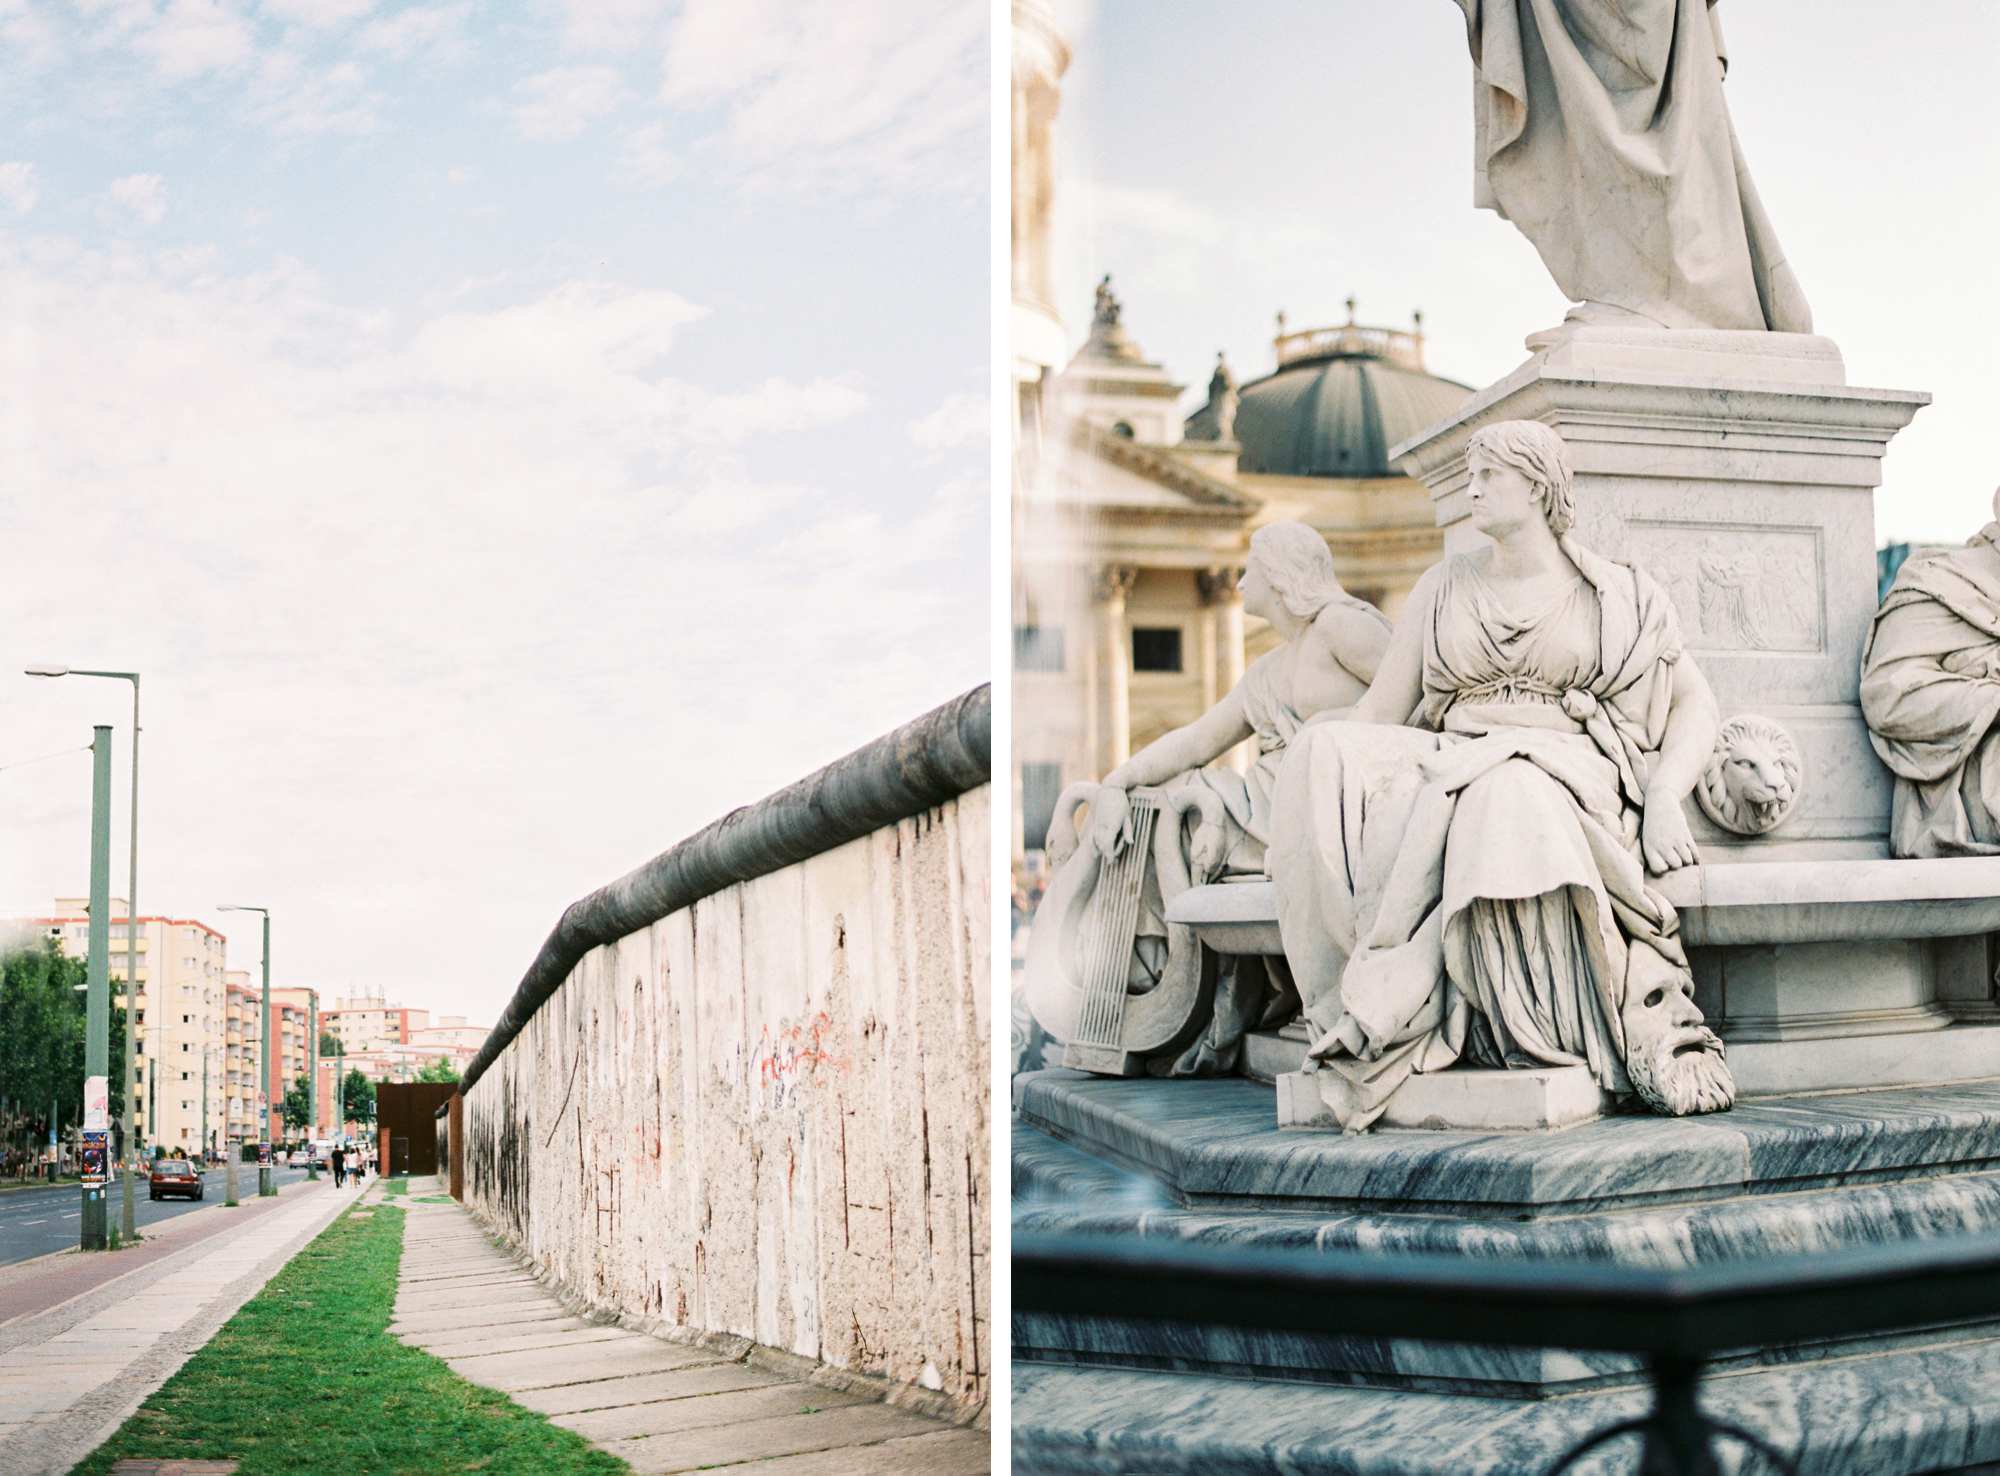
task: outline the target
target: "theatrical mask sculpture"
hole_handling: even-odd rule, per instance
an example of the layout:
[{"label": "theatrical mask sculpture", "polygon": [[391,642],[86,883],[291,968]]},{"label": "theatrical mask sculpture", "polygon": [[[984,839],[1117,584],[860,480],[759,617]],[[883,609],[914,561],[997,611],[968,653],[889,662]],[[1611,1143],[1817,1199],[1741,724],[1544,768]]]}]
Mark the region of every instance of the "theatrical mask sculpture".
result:
[{"label": "theatrical mask sculpture", "polygon": [[1811,333],[1811,313],[1749,176],[1722,92],[1726,60],[1710,0],[1457,0],[1465,13],[1475,76],[1475,202],[1511,221],[1535,246],[1559,288],[1575,303],[1563,327],[1530,337],[1530,349],[1547,347],[1576,323]]},{"label": "theatrical mask sculpture", "polygon": [[[1116,1035],[1118,1011],[1203,967],[1213,971],[1213,1004],[1172,1049],[1145,1063],[1145,1070],[1201,1076],[1234,1070],[1246,1031],[1296,1012],[1296,996],[1282,976],[1282,960],[1204,959],[1191,932],[1165,923],[1166,904],[1184,887],[1233,876],[1262,878],[1272,819],[1272,793],[1287,744],[1310,716],[1351,705],[1366,690],[1389,639],[1390,624],[1377,609],[1341,590],[1325,539],[1302,522],[1276,522],[1255,531],[1239,586],[1246,614],[1270,622],[1283,642],[1253,662],[1230,694],[1200,718],[1158,738],[1093,784],[1066,789],[1052,820],[1048,848],[1055,875],[1033,922],[1024,981],[1031,1009],[1051,1035],[1072,1044],[1067,1059],[1079,1065],[1078,1037]],[[1091,1030],[1080,1019],[1092,967],[1116,996]],[[1245,772],[1211,764],[1248,739],[1258,752]],[[1132,1053],[1107,1044],[1105,1071]],[[1084,803],[1089,806],[1080,848],[1074,816]]]},{"label": "theatrical mask sculpture", "polygon": [[1912,557],[1902,565],[1873,622],[1863,653],[1860,701],[1875,749],[1895,776],[1890,849],[1898,858],[2000,855],[2000,743],[1994,728],[2000,717],[2000,492],[1995,492],[1993,520],[1960,549]]},{"label": "theatrical mask sculpture", "polygon": [[1644,571],[1594,555],[1569,537],[1575,498],[1565,445],[1551,428],[1517,420],[1479,429],[1468,444],[1470,521],[1494,546],[1445,559],[1417,583],[1368,692],[1345,713],[1313,721],[1289,743],[1273,797],[1268,860],[1287,960],[1316,1037],[1308,1055],[1329,1108],[1349,1132],[1370,1127],[1408,1076],[1468,1062],[1493,1067],[1585,1064],[1605,1091],[1637,1094],[1656,1111],[1678,1114],[1727,1108],[1735,1095],[1719,1039],[1701,1023],[1674,910],[1646,879],[1697,860],[1682,806],[1710,757],[1718,727],[1716,703],[1682,641],[1669,597]]}]

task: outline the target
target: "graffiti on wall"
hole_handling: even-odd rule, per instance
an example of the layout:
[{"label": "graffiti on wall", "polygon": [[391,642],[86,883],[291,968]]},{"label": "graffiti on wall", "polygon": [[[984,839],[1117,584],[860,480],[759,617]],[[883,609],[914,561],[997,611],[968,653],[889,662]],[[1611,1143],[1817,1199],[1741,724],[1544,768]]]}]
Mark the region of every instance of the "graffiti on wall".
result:
[{"label": "graffiti on wall", "polygon": [[758,1092],[773,1108],[782,1108],[796,1101],[802,1089],[819,1081],[823,1073],[846,1074],[852,1062],[829,1048],[836,1043],[836,1028],[830,1016],[822,1010],[803,1023],[763,1027],[752,1059],[752,1073]]}]

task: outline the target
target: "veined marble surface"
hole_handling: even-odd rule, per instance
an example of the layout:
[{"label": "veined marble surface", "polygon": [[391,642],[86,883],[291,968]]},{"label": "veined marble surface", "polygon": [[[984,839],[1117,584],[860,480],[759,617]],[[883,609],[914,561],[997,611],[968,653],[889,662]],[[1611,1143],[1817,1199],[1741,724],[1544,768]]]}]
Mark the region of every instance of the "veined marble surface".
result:
[{"label": "veined marble surface", "polygon": [[[1040,1133],[1017,1124],[1013,1149],[1016,1234],[1044,1232],[1378,1254],[1445,1254],[1486,1260],[1569,1261],[1675,1268],[2000,1229],[2000,1173],[1964,1174],[1697,1203],[1605,1210],[1557,1218],[1499,1221],[1491,1217],[1375,1210],[1304,1214],[1267,1208],[1177,1207],[1157,1180],[1100,1162]],[[1611,1354],[1422,1342],[1380,1337],[1199,1326],[1173,1326],[1016,1312],[1012,1331],[1016,1360],[1210,1372],[1298,1381],[1369,1384],[1527,1398],[1631,1382],[1638,1374],[1635,1360]],[[1730,1361],[1745,1365],[1822,1360],[1892,1345],[1897,1339],[1870,1339],[1747,1350]],[[1914,1340],[1936,1342],[1991,1335],[1990,1325],[1912,1333]]]},{"label": "veined marble surface", "polygon": [[1255,1206],[1302,1211],[1370,1210],[1519,1220],[1803,1191],[1833,1185],[1927,1179],[2000,1169],[2000,1081],[1860,1093],[1761,1099],[1719,1114],[1693,1118],[1615,1117],[1548,1134],[1381,1130],[1361,1136],[1275,1128],[1273,1090],[1243,1079],[1183,1080],[1109,1079],[1056,1070],[1021,1079],[1018,1121],[1078,1146],[1092,1157],[1155,1175],[1182,1205]]},{"label": "veined marble surface", "polygon": [[[1012,1469],[1017,1473],[1202,1473],[1206,1476],[1429,1473],[1543,1473],[1569,1449],[1605,1426],[1645,1413],[1651,1396],[1638,1389],[1517,1403],[1460,1395],[1307,1386],[1216,1377],[1016,1364],[1012,1388]],[[2000,1459],[2000,1340],[1914,1348],[1804,1368],[1779,1368],[1710,1377],[1702,1386],[1702,1405],[1710,1414],[1754,1429],[1816,1476],[1946,1471]],[[1638,1446],[1630,1436],[1587,1457],[1571,1470],[1601,1476],[1632,1471]],[[1770,1469],[1731,1442],[1719,1449],[1725,1470]]]}]

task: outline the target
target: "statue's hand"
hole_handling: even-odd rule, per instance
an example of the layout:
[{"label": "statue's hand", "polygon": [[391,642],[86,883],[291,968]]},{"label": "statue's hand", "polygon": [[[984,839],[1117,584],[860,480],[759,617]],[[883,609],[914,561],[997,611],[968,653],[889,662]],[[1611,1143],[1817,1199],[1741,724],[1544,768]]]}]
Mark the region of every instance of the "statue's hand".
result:
[{"label": "statue's hand", "polygon": [[1357,1059],[1365,1059],[1366,1033],[1358,1021],[1351,1015],[1344,1012],[1333,1028],[1314,1042],[1306,1053],[1309,1062],[1318,1062],[1343,1051]]},{"label": "statue's hand", "polygon": [[1197,883],[1206,883],[1220,872],[1226,860],[1226,837],[1222,827],[1205,823],[1197,828],[1190,847],[1190,868]]},{"label": "statue's hand", "polygon": [[1641,822],[1642,850],[1647,870],[1656,875],[1696,864],[1698,859],[1694,842],[1681,806],[1677,799],[1664,795],[1648,796]]},{"label": "statue's hand", "polygon": [[1100,787],[1090,803],[1090,842],[1109,860],[1119,854],[1130,839],[1130,814],[1129,799],[1123,788],[1107,785]]}]

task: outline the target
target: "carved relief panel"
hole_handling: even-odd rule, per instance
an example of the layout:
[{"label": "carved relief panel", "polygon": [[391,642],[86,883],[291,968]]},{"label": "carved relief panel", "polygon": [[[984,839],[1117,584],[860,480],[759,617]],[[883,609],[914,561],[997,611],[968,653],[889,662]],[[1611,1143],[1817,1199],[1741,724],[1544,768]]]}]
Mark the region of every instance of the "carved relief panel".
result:
[{"label": "carved relief panel", "polygon": [[1625,525],[1629,560],[1651,573],[1667,590],[1676,607],[1689,648],[1698,654],[1821,654],[1826,648],[1824,568],[1819,528],[1755,526],[1633,517]]}]

